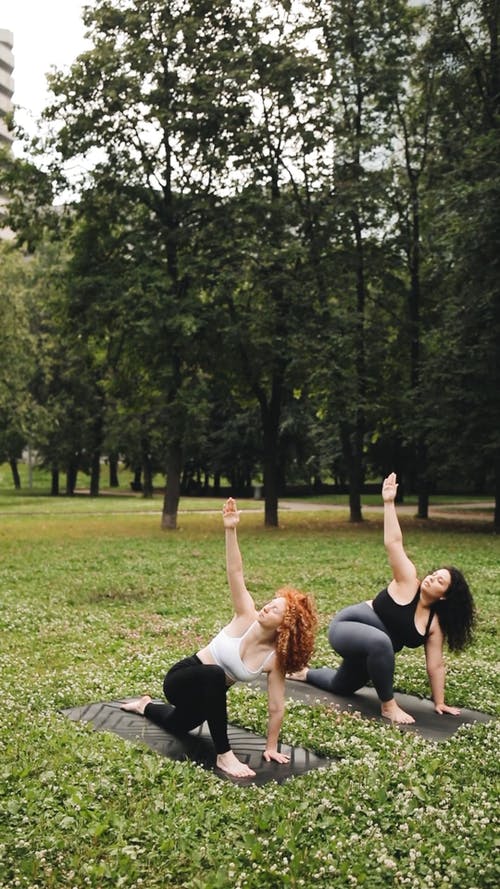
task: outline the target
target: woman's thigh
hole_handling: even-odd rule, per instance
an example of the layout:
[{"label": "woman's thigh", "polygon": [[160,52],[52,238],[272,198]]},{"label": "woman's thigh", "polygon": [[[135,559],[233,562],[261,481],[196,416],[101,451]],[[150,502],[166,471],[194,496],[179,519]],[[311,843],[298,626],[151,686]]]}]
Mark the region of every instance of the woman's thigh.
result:
[{"label": "woman's thigh", "polygon": [[190,656],[174,664],[167,674],[164,681],[164,694],[168,701],[177,707],[187,706],[191,708],[196,704],[201,705],[211,698],[214,692],[225,695],[226,687],[224,671],[219,666],[202,664],[196,657]]},{"label": "woman's thigh", "polygon": [[392,644],[384,625],[370,606],[364,603],[357,605],[349,606],[341,611],[331,622],[328,636],[331,647],[343,657],[348,658],[364,658],[370,655],[374,649],[393,651]]}]

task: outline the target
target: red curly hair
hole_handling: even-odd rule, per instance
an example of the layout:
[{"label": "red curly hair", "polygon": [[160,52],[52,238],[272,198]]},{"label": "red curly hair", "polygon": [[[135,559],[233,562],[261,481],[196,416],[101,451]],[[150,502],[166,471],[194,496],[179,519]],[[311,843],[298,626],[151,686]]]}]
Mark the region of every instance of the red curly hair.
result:
[{"label": "red curly hair", "polygon": [[296,671],[307,665],[314,647],[317,618],[316,608],[313,598],[290,586],[286,586],[276,591],[275,596],[286,598],[286,608],[282,622],[277,632],[276,654],[279,667],[284,673]]}]

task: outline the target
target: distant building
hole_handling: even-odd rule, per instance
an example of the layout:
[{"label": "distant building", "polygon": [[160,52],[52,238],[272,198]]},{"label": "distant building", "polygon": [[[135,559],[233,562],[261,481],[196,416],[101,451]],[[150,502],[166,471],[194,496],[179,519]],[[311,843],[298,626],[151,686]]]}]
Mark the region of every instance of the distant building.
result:
[{"label": "distant building", "polygon": [[12,98],[14,91],[14,86],[13,73],[14,67],[13,44],[13,35],[11,31],[4,29],[0,29],[0,145],[11,147],[13,139],[11,133],[9,133],[5,120],[6,115],[12,112],[13,108]]},{"label": "distant building", "polygon": [[[4,29],[0,29],[0,147],[6,147],[9,151],[14,140],[8,129],[5,118],[13,109],[12,99],[14,91],[13,71],[14,67],[13,44],[13,35],[11,31]],[[0,241],[13,239],[13,233],[8,229],[0,227]],[[0,206],[5,203],[5,195],[0,194]]]}]

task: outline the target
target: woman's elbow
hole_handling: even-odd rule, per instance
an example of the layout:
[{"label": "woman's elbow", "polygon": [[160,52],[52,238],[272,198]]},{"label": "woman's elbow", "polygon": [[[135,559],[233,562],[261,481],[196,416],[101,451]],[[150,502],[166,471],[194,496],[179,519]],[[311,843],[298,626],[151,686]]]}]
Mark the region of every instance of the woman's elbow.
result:
[{"label": "woman's elbow", "polygon": [[427,664],[427,671],[429,678],[442,674],[445,670],[444,660],[442,658],[437,661]]},{"label": "woman's elbow", "polygon": [[268,711],[269,717],[273,719],[282,721],[285,713],[285,709],[284,705],[269,705]]}]

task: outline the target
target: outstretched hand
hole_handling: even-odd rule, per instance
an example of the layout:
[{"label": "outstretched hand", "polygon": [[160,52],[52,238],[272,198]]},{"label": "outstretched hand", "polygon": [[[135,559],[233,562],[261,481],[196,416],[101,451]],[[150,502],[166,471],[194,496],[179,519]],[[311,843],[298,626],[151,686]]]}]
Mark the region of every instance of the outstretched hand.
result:
[{"label": "outstretched hand", "polygon": [[290,761],[290,757],[275,750],[266,749],[263,754],[263,756],[266,762],[275,761],[281,764],[285,764]]},{"label": "outstretched hand", "polygon": [[446,714],[456,716],[460,715],[460,709],[456,707],[445,705],[447,704],[441,704],[434,707],[436,713],[441,714],[439,715]]},{"label": "outstretched hand", "polygon": [[236,527],[239,522],[239,517],[240,513],[237,509],[236,502],[233,498],[228,498],[228,500],[224,503],[222,513],[223,511],[223,523],[225,528],[231,529]]},{"label": "outstretched hand", "polygon": [[392,502],[395,500],[398,486],[396,474],[392,473],[384,479],[382,487],[382,497],[384,502]]}]

